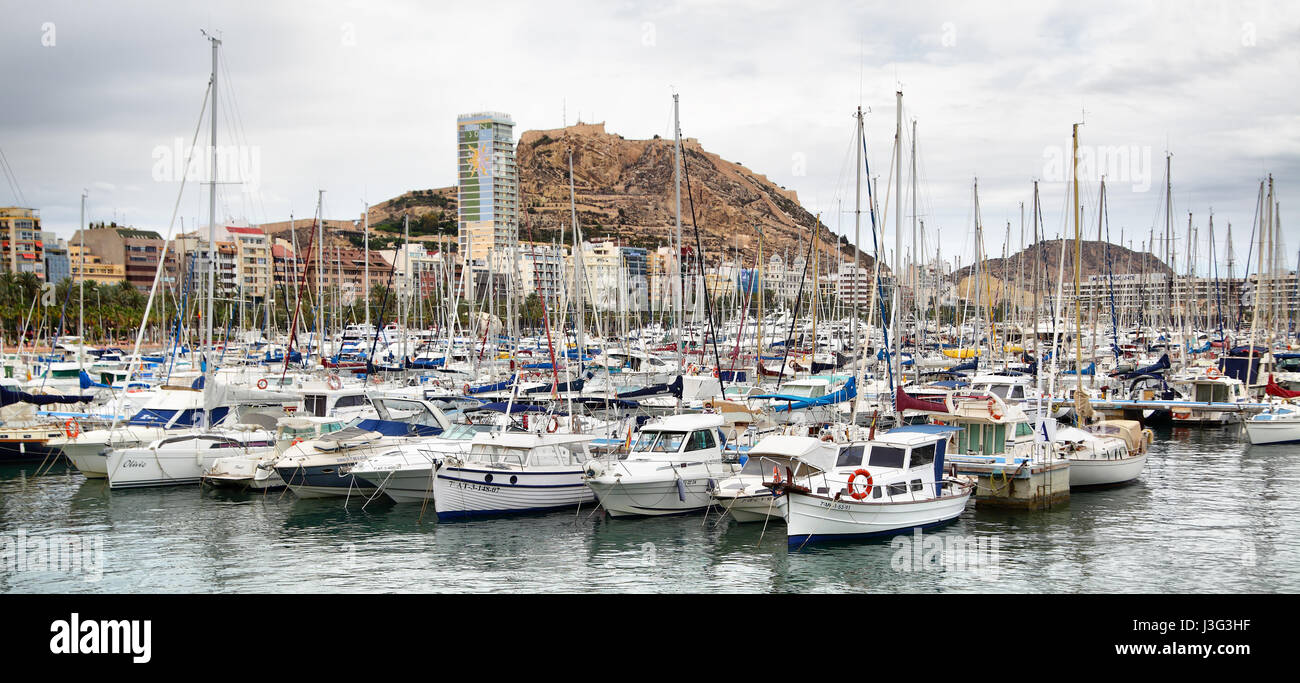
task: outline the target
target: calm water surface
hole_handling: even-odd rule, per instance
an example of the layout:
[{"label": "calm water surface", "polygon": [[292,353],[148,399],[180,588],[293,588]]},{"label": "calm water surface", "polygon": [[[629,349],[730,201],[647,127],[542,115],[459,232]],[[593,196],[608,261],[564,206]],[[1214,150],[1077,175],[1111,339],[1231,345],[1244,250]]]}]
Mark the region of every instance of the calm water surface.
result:
[{"label": "calm water surface", "polygon": [[362,510],[363,499],[299,500],[290,493],[230,495],[193,486],[110,492],[104,480],[86,480],[73,469],[33,478],[34,466],[0,468],[0,536],[11,550],[22,531],[28,539],[64,535],[103,543],[101,572],[18,570],[0,565],[0,591],[16,593],[75,592],[647,592],[1299,592],[1300,446],[1249,447],[1239,428],[1159,430],[1144,475],[1134,484],[1109,490],[1074,493],[1068,505],[1051,512],[1005,512],[969,507],[957,522],[928,534],[949,541],[962,537],[998,539],[995,571],[898,570],[891,561],[898,553],[890,541],[839,544],[787,551],[783,524],[739,524],[715,514],[653,519],[609,519],[588,509],[533,516],[440,524],[418,506],[374,502]]}]

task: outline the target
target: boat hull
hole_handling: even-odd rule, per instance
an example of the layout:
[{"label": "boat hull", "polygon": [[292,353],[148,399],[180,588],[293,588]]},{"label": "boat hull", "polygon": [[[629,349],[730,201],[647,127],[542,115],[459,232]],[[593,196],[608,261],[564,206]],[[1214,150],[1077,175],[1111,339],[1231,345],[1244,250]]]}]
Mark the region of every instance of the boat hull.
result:
[{"label": "boat hull", "polygon": [[1136,456],[1113,459],[1092,459],[1088,458],[1070,459],[1069,480],[1071,488],[1117,485],[1134,480],[1141,474],[1145,466],[1147,455],[1144,453]]},{"label": "boat hull", "polygon": [[472,467],[448,467],[444,465],[437,472],[434,484],[434,504],[438,519],[442,521],[482,515],[494,515],[562,509],[595,502],[595,496],[583,481],[584,472],[578,468],[546,471],[477,469]]},{"label": "boat hull", "polygon": [[1254,420],[1249,420],[1244,423],[1249,443],[1253,445],[1285,444],[1290,443],[1300,443],[1300,421],[1279,421],[1273,422]]}]

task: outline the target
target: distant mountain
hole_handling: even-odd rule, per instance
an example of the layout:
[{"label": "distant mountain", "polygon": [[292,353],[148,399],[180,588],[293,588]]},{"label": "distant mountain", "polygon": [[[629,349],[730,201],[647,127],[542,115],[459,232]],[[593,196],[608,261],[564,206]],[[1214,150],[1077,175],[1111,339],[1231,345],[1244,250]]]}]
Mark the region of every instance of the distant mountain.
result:
[{"label": "distant mountain", "polygon": [[[1058,272],[1069,282],[1074,278],[1075,251],[1073,240],[1066,240],[1064,272],[1060,270],[1062,240],[1052,240],[1039,243],[1006,258],[985,259],[982,266],[982,274],[1007,282],[1014,282],[1019,271],[1024,290],[1033,290],[1034,270],[1038,269],[1038,281],[1041,289],[1055,289]],[[1119,245],[1109,244],[1109,270],[1107,266],[1107,242],[1093,240],[1081,242],[1081,278],[1085,280],[1091,275],[1138,273],[1171,274],[1173,270],[1151,253],[1140,253]],[[974,265],[962,267],[954,273],[953,280],[959,283],[973,274]]]},{"label": "distant mountain", "polygon": [[[517,154],[525,212],[520,236],[546,242],[558,236],[561,226],[570,224],[568,153],[572,149],[576,208],[585,239],[615,239],[626,245],[654,248],[671,245],[675,229],[674,154],[672,139],[629,140],[606,131],[602,123],[524,132],[519,139]],[[796,192],[778,186],[763,175],[704,150],[697,139],[685,138],[682,143],[690,194],[685,175],[682,182],[682,238],[687,247],[695,247],[690,197],[694,197],[694,213],[707,263],[715,263],[738,248],[747,263],[757,256],[758,238],[755,226],[762,226],[765,258],[777,253],[790,258],[804,254],[817,219],[799,204]],[[846,260],[853,257],[853,246],[845,239],[837,239],[823,223],[817,232],[823,248],[823,264],[829,257],[828,251],[838,249]],[[874,262],[864,253],[864,267]]]}]

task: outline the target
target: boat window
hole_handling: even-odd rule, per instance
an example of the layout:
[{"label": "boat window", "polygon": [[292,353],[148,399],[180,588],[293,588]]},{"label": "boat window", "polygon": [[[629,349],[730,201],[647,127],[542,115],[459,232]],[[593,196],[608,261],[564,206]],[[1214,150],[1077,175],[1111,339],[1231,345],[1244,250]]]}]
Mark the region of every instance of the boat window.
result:
[{"label": "boat window", "polygon": [[869,463],[869,467],[875,468],[880,467],[902,469],[904,461],[905,449],[894,447],[878,445],[873,445],[870,450]]},{"label": "boat window", "polygon": [[1000,398],[1006,399],[1008,396],[1008,391],[1009,387],[1006,385],[990,385],[990,392]]},{"label": "boat window", "polygon": [[908,487],[907,483],[897,483],[888,485],[888,495],[892,496],[901,495],[907,493]]},{"label": "boat window", "polygon": [[934,455],[935,447],[933,443],[928,445],[914,447],[911,452],[910,462],[909,466],[913,468],[932,464],[934,460]]},{"label": "boat window", "polygon": [[326,405],[327,403],[325,395],[315,395],[309,394],[304,396],[304,406],[305,412],[313,416],[322,417],[326,417]]},{"label": "boat window", "polygon": [[863,445],[847,446],[841,449],[837,458],[836,467],[857,467],[861,465],[863,454]]},{"label": "boat window", "polygon": [[1014,399],[1020,399],[1024,398],[1024,388],[1019,385],[1012,387],[1009,394],[1009,398]]},{"label": "boat window", "polygon": [[360,406],[366,405],[367,401],[364,395],[358,394],[357,395],[345,396],[339,397],[335,403],[335,409],[341,408]]},{"label": "boat window", "polygon": [[873,499],[878,499],[882,497],[883,493],[882,494],[883,488],[879,486],[875,486],[877,487],[873,487],[872,494]]},{"label": "boat window", "polygon": [[1020,437],[1029,436],[1034,433],[1034,429],[1028,422],[1016,423],[1015,437]]},{"label": "boat window", "polygon": [[675,452],[679,451],[685,436],[685,432],[658,432],[659,437],[651,450],[654,452]]},{"label": "boat window", "polygon": [[916,492],[923,490],[923,484],[921,479],[915,479],[910,482],[911,491]]},{"label": "boat window", "polygon": [[693,451],[712,448],[716,446],[716,442],[710,430],[698,430],[692,433],[689,444],[686,449],[688,451]]}]

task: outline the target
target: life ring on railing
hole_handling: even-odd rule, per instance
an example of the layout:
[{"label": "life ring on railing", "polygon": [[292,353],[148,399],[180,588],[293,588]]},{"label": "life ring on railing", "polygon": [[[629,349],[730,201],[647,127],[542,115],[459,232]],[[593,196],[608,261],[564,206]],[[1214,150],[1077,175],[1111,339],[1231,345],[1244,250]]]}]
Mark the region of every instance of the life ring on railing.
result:
[{"label": "life ring on railing", "polygon": [[782,479],[780,470],[779,466],[773,466],[773,483],[781,483]]},{"label": "life ring on railing", "polygon": [[469,383],[465,383],[462,388],[464,396],[465,395],[469,395],[471,391],[471,386]]},{"label": "life ring on railing", "polygon": [[822,433],[819,438],[822,442],[827,442],[833,441],[834,437],[833,434],[828,431]]},{"label": "life ring on railing", "polygon": [[257,380],[257,385],[258,389],[266,389],[268,386],[268,381],[264,378]]},{"label": "life ring on railing", "polygon": [[713,369],[712,374],[713,378],[718,378],[719,376],[719,372],[717,368]]},{"label": "life ring on railing", "polygon": [[993,420],[1001,420],[1004,414],[999,408],[996,399],[990,398],[987,403],[987,409],[990,416]]},{"label": "life ring on railing", "polygon": [[[859,468],[850,475],[847,485],[849,491],[852,498],[856,500],[862,500],[866,498],[873,488],[873,480],[871,475],[867,469]],[[854,481],[858,476],[862,476],[866,478],[866,487],[862,492],[854,491]]]},{"label": "life ring on railing", "polygon": [[1206,377],[1210,379],[1219,379],[1222,375],[1218,368],[1213,366],[1211,366],[1206,368]]},{"label": "life ring on railing", "polygon": [[65,427],[64,431],[67,438],[74,439],[78,437],[81,432],[79,425],[75,419],[70,418],[65,421]]},{"label": "life ring on railing", "polygon": [[326,383],[328,388],[332,390],[339,390],[342,386],[342,382],[340,377],[336,374],[332,374],[327,377]]},{"label": "life ring on railing", "polygon": [[557,416],[552,415],[551,420],[547,427],[547,433],[555,433],[558,429],[560,425],[560,422]]},{"label": "life ring on railing", "polygon": [[301,438],[296,438],[291,442],[291,446],[295,446],[305,441]]}]

